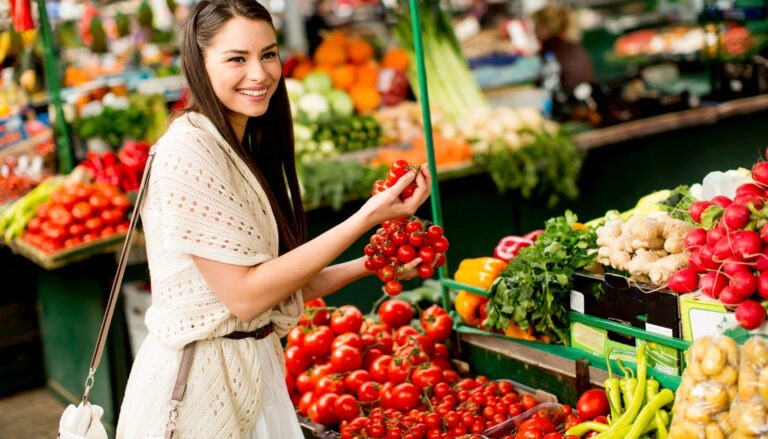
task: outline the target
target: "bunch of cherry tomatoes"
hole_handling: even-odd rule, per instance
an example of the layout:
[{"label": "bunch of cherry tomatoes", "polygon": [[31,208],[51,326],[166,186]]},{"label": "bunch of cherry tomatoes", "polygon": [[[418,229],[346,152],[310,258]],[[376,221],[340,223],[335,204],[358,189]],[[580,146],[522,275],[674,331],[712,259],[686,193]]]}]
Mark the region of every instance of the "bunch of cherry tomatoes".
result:
[{"label": "bunch of cherry tomatoes", "polygon": [[[398,271],[417,257],[422,260],[416,267],[417,275],[424,279],[432,277],[435,271],[446,263],[445,254],[449,247],[449,240],[445,237],[442,227],[414,216],[409,218],[397,218],[385,221],[381,225],[371,237],[370,242],[364,248],[364,254],[368,257],[365,263],[366,269],[375,273],[384,284],[384,291],[391,296],[398,295],[402,290],[402,285],[397,278]],[[414,172],[415,168],[411,167],[405,160],[396,160],[391,166],[386,179],[374,182],[372,194],[374,195],[394,185],[398,180],[409,172]],[[416,187],[416,183],[412,183],[399,195],[402,200],[412,196]]]},{"label": "bunch of cherry tomatoes", "polygon": [[[530,394],[520,395],[510,381],[493,381],[483,376],[463,378],[452,367],[447,346],[444,342],[451,334],[453,320],[441,306],[433,305],[417,315],[410,303],[397,299],[386,299],[378,309],[378,321],[367,318],[353,305],[345,305],[334,309],[326,307],[322,299],[316,299],[307,303],[300,324],[289,332],[284,353],[287,371],[286,382],[291,398],[299,413],[315,422],[337,428],[342,438],[446,438],[477,434],[537,406],[538,402]],[[411,325],[414,318],[418,318],[420,325]]]}]

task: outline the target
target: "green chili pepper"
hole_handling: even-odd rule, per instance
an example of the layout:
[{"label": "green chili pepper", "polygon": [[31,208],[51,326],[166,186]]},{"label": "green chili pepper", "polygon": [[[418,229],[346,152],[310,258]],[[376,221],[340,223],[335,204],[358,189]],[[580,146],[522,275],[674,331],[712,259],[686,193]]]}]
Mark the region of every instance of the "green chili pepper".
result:
[{"label": "green chili pepper", "polygon": [[647,423],[651,421],[660,409],[674,400],[674,393],[668,389],[663,389],[651,400],[646,404],[640,412],[629,430],[624,430],[625,433],[620,436],[626,439],[638,439],[641,435]]},{"label": "green chili pepper", "polygon": [[604,386],[610,409],[609,423],[614,422],[621,414],[621,409],[622,411],[620,380],[613,375],[611,365],[610,355],[612,351],[612,347],[608,349],[606,362],[607,366],[608,377],[604,382]]},{"label": "green chili pepper", "polygon": [[[635,419],[639,413],[645,399],[646,375],[646,358],[645,354],[646,344],[642,343],[638,348],[637,353],[637,384],[632,396],[630,403],[628,404],[624,413],[617,421],[616,419],[605,437],[616,438],[624,438],[628,429],[636,423]],[[649,420],[647,420],[640,425],[637,435],[638,437]]]},{"label": "green chili pepper", "polygon": [[589,432],[590,431],[596,431],[600,433],[607,431],[611,428],[607,425],[599,422],[593,421],[586,421],[572,427],[566,431],[565,435],[575,435],[580,437]]},{"label": "green chili pepper", "polygon": [[[661,412],[665,412],[661,409],[655,413],[654,417],[650,422],[657,431],[656,435],[657,439],[665,439],[668,433],[666,426],[668,421],[664,421]],[[652,377],[647,380],[646,387],[646,400],[650,401],[660,392],[660,383],[654,378]]]},{"label": "green chili pepper", "polygon": [[617,358],[617,363],[621,370],[622,370],[623,376],[620,380],[619,386],[621,391],[621,394],[625,410],[631,402],[635,389],[637,386],[637,381],[631,368],[624,366],[620,359]]}]

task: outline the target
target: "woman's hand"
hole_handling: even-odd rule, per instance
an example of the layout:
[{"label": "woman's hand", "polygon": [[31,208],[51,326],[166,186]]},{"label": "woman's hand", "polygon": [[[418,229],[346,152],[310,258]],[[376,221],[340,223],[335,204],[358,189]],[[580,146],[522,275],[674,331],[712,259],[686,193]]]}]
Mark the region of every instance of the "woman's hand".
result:
[{"label": "woman's hand", "polygon": [[[366,217],[371,223],[372,227],[386,220],[401,217],[412,216],[429,196],[431,191],[431,176],[426,164],[422,164],[416,171],[405,174],[392,186],[370,198],[361,208],[358,212]],[[412,196],[402,200],[398,197],[411,182],[416,182],[416,188]]]}]

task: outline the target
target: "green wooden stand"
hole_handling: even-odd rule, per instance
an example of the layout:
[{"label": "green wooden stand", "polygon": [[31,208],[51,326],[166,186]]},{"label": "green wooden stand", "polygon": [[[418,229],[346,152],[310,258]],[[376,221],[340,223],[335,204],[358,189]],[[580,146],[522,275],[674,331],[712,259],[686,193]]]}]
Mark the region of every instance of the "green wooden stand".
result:
[{"label": "green wooden stand", "polygon": [[[40,319],[47,385],[51,392],[63,402],[77,404],[82,398],[85,380],[103,316],[111,278],[115,271],[114,255],[102,255],[77,264],[50,271],[41,270],[38,279],[38,292],[41,314]],[[101,363],[95,375],[95,382],[90,394],[90,401],[105,408],[104,421],[110,435],[114,435],[114,429],[130,366],[130,356],[122,308],[118,302]]]}]

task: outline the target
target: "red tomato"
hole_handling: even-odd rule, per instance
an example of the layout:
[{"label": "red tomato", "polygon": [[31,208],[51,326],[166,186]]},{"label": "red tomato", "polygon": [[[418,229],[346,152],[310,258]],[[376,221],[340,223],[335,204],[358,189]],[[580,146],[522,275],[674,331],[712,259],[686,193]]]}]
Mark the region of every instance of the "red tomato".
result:
[{"label": "red tomato", "polygon": [[556,431],[556,427],[554,423],[550,420],[545,418],[529,418],[522,423],[519,427],[520,430],[523,430],[531,428],[536,429],[546,434],[552,432]]},{"label": "red tomato", "polygon": [[524,429],[519,430],[515,437],[515,439],[543,439],[543,434],[540,430],[533,428],[529,429],[522,430]]},{"label": "red tomato", "polygon": [[346,388],[341,377],[337,374],[331,374],[320,377],[315,386],[314,390],[315,396],[320,396],[328,393],[341,394],[346,393]]},{"label": "red tomato", "polygon": [[370,403],[379,399],[379,390],[380,384],[374,381],[369,381],[361,384],[358,390],[357,394],[358,398],[361,403]]},{"label": "red tomato", "polygon": [[84,223],[85,227],[90,231],[94,231],[98,232],[102,229],[103,225],[103,222],[100,217],[92,217],[87,219],[86,219]]},{"label": "red tomato", "polygon": [[68,208],[67,208],[62,205],[55,205],[51,207],[48,213],[49,220],[53,223],[60,226],[67,228],[71,223],[72,225],[73,217]]},{"label": "red tomato", "polygon": [[303,349],[298,346],[290,346],[284,350],[284,354],[286,365],[288,372],[294,375],[298,375],[305,371],[310,366],[310,362]]},{"label": "red tomato", "polygon": [[523,396],[521,402],[524,410],[529,410],[535,407],[538,403],[532,395],[528,394],[524,395]]},{"label": "red tomato", "polygon": [[303,393],[300,399],[299,404],[299,409],[300,413],[304,416],[308,416],[308,412],[310,407],[315,401],[316,399],[312,390],[307,392]]},{"label": "red tomato", "polygon": [[304,312],[301,317],[299,323],[304,326],[308,326],[315,325],[315,326],[324,325],[328,323],[330,319],[330,314],[327,309],[325,301],[321,298],[317,298],[305,303]]},{"label": "red tomato", "polygon": [[316,419],[312,419],[312,412],[310,406],[310,418],[316,422],[327,425],[336,424],[339,420],[339,419],[335,411],[335,405],[338,395],[333,393],[327,393],[320,396],[315,403],[316,405]]},{"label": "red tomato", "polygon": [[450,335],[452,331],[453,320],[448,314],[436,316],[432,321],[424,322],[422,324],[427,336],[434,341],[442,341],[447,339]]},{"label": "red tomato", "polygon": [[335,401],[334,406],[334,410],[337,417],[342,420],[351,420],[357,417],[360,413],[359,407],[356,399],[350,394],[339,395]]},{"label": "red tomato", "polygon": [[41,218],[35,216],[31,218],[30,218],[26,225],[26,230],[33,233],[37,233],[40,229],[41,224],[42,222]]},{"label": "red tomato", "polygon": [[303,344],[306,354],[312,356],[312,355],[323,356],[329,354],[332,343],[334,338],[334,334],[330,327],[324,325],[318,326],[311,330],[305,335]]},{"label": "red tomato", "polygon": [[286,337],[287,346],[303,346],[303,341],[305,334],[304,327],[300,326],[295,326],[289,331]]},{"label": "red tomato", "polygon": [[363,348],[363,344],[361,336],[355,333],[347,332],[342,334],[335,337],[332,343],[331,347],[331,351],[335,350],[338,346],[347,346],[355,348],[359,350]]},{"label": "red tomato", "polygon": [[564,439],[564,435],[562,433],[556,432],[549,432],[551,433],[547,433],[543,438],[544,439]]},{"label": "red tomato", "polygon": [[131,207],[131,203],[127,196],[123,194],[118,194],[111,197],[110,201],[112,206],[119,209],[123,210],[127,210]]},{"label": "red tomato", "polygon": [[385,293],[390,296],[396,296],[402,292],[402,285],[399,281],[395,280],[391,280],[386,282],[384,288]]},{"label": "red tomato", "polygon": [[394,387],[392,391],[392,402],[395,408],[402,411],[407,411],[417,407],[419,404],[419,399],[421,395],[421,390],[415,385],[411,383],[401,383]]},{"label": "red tomato", "polygon": [[108,208],[101,211],[100,216],[102,220],[105,224],[115,225],[125,220],[125,213],[123,210],[114,208]]},{"label": "red tomato", "polygon": [[398,299],[389,299],[382,303],[378,310],[378,314],[382,322],[391,328],[396,329],[404,325],[408,324],[414,315],[413,309],[408,302]]},{"label": "red tomato", "polygon": [[414,370],[411,377],[411,381],[418,387],[423,389],[425,388],[430,389],[443,380],[443,373],[442,369],[433,365],[426,367],[419,367]]},{"label": "red tomato", "polygon": [[338,347],[331,352],[330,361],[333,366],[334,371],[339,373],[346,372],[360,368],[362,364],[362,356],[359,350],[350,346],[344,345]]},{"label": "red tomato", "polygon": [[376,359],[372,363],[369,371],[372,377],[378,382],[383,383],[388,380],[388,373],[389,365],[392,361],[392,356],[384,354],[380,356]]},{"label": "red tomato", "polygon": [[358,308],[352,305],[345,305],[334,310],[331,316],[330,325],[336,334],[353,333],[357,334],[359,332],[363,322],[363,314]]},{"label": "red tomato", "polygon": [[71,209],[71,213],[74,218],[81,221],[91,217],[93,213],[93,209],[91,205],[86,201],[80,201],[75,204]]},{"label": "red tomato", "polygon": [[576,409],[580,418],[587,420],[592,420],[601,415],[608,415],[610,412],[610,408],[604,389],[591,389],[584,392],[579,398],[576,405]]},{"label": "red tomato", "polygon": [[100,211],[106,209],[110,207],[110,200],[105,195],[94,194],[89,197],[88,201],[94,210]]},{"label": "red tomato", "polygon": [[303,372],[295,377],[295,384],[296,390],[302,393],[302,394],[307,392],[313,390],[314,387],[311,382],[311,377],[307,372]]}]

